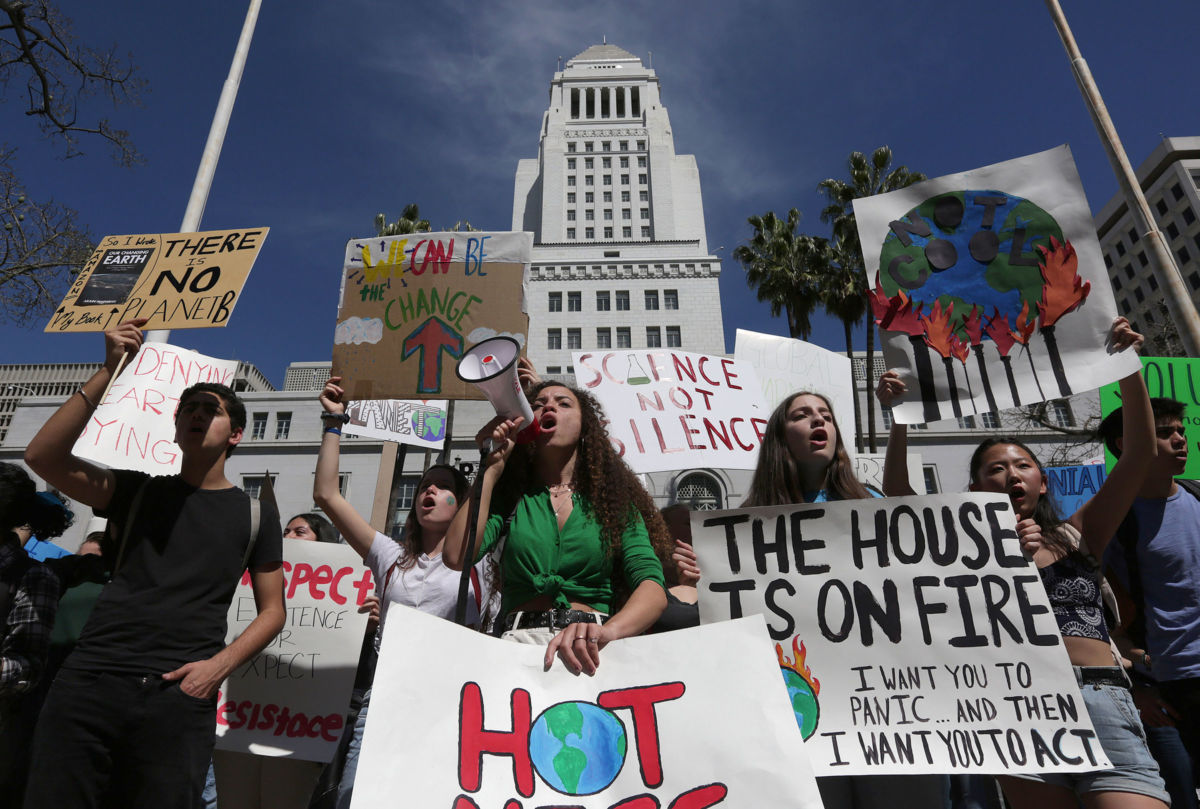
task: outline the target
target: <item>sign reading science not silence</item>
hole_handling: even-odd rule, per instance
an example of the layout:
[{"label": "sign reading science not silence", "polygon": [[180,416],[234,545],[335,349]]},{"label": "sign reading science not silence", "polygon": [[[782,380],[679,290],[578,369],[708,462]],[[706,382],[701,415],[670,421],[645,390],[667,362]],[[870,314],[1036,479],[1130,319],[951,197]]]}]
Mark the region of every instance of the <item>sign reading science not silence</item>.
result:
[{"label": "sign reading science not silence", "polygon": [[77,332],[102,331],[134,318],[147,318],[146,330],[221,327],[227,324],[269,229],[263,228],[172,234],[147,234],[105,237],[90,257],[46,327],[45,332]]}]

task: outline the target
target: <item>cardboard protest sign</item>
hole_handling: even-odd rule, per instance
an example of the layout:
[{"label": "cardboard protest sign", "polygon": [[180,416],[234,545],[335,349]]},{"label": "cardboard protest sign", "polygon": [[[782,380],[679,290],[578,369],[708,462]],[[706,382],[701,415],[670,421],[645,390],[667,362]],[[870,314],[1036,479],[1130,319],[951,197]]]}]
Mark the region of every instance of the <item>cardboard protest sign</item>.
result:
[{"label": "cardboard protest sign", "polygon": [[760,618],[618,641],[605,647],[596,676],[573,676],[557,661],[549,672],[543,672],[543,648],[495,639],[405,607],[392,606],[375,680],[399,686],[373,691],[355,788],[353,809],[411,806],[452,809],[577,807],[584,809],[733,806],[821,807],[805,746],[795,725]]},{"label": "cardboard protest sign", "polygon": [[[855,476],[863,483],[871,486],[883,493],[883,472],[886,455],[882,453],[869,454],[863,453],[852,457],[855,469]],[[906,455],[906,464],[910,483],[913,489],[919,494],[926,494],[922,455],[910,452]]]},{"label": "cardboard protest sign", "polygon": [[[839,425],[846,425],[846,433],[852,436],[854,421],[854,389],[851,360],[844,356],[804,341],[738,329],[736,335],[734,358],[752,366],[760,382],[768,414],[792,393],[802,391],[820,394],[829,400]],[[853,458],[853,441],[846,448]]]},{"label": "cardboard protest sign", "polygon": [[[216,719],[218,749],[325,762],[331,759],[342,734],[368,617],[357,609],[374,590],[373,578],[349,546],[296,540],[284,540],[284,564],[287,619],[283,630],[266,648],[232,674],[220,687]],[[249,574],[245,573],[229,609],[227,642],[232,642],[257,615]]]},{"label": "cardboard protest sign", "polygon": [[762,612],[817,776],[839,774],[1083,771],[1109,767],[1083,703],[1039,574],[1020,552],[1010,502],[1003,496],[971,494],[846,501],[806,505],[693,513],[693,542],[704,577],[698,588],[702,624]]},{"label": "cardboard protest sign", "polygon": [[1067,516],[1072,515],[1093,496],[1097,493],[1108,475],[1103,463],[1089,464],[1046,468],[1048,492],[1056,506],[1058,513]]},{"label": "cardboard protest sign", "polygon": [[1116,308],[1089,209],[1068,146],[920,183],[907,188],[853,202],[868,278],[874,281],[872,308],[882,332],[887,366],[898,368],[910,389],[908,400],[893,409],[901,423],[927,422],[1039,402],[1097,388],[1136,369],[1134,352],[1109,354],[1105,347]]},{"label": "cardboard protest sign", "polygon": [[179,395],[191,384],[210,381],[231,386],[239,364],[234,360],[219,360],[174,345],[147,342],[124,368],[88,421],[73,450],[75,455],[115,468],[139,470],[154,475],[170,475],[180,471],[182,460],[175,442],[175,416]]},{"label": "cardboard protest sign", "polygon": [[263,228],[172,234],[147,234],[105,237],[87,261],[44,330],[48,332],[75,332],[102,331],[134,318],[148,318],[145,329],[181,329],[226,326],[269,229]]},{"label": "cardboard protest sign", "polygon": [[769,412],[764,405],[755,371],[747,363],[729,358],[669,350],[623,351],[572,354],[577,385],[599,399],[608,419],[608,432],[617,450],[635,473],[639,473],[708,467],[753,470]]},{"label": "cardboard protest sign", "polygon": [[445,442],[447,427],[447,400],[366,400],[350,402],[345,410],[351,421],[342,426],[342,433],[418,446],[430,449],[440,449]]},{"label": "cardboard protest sign", "polygon": [[476,386],[458,379],[454,366],[467,348],[487,338],[504,334],[525,345],[528,328],[522,283],[532,252],[532,233],[447,232],[350,240],[346,247],[341,296],[333,349],[333,375],[341,376],[350,400],[433,398],[454,399],[484,399]]},{"label": "cardboard protest sign", "polygon": [[[1185,404],[1187,408],[1182,419],[1189,449],[1188,459],[1183,473],[1175,477],[1179,479],[1200,480],[1200,359],[1141,357],[1142,372],[1150,397],[1160,397],[1174,399]],[[1100,399],[1102,414],[1106,416],[1121,406],[1121,398],[1118,384],[1114,383],[1100,388]],[[1105,447],[1107,469],[1111,471],[1116,459]]]}]

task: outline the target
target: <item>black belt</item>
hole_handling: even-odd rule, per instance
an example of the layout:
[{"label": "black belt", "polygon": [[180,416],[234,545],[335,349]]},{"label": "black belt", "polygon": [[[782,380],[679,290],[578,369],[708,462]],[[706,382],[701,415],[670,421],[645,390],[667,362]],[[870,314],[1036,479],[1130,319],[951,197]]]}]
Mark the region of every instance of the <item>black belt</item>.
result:
[{"label": "black belt", "polygon": [[1112,685],[1128,689],[1130,686],[1129,681],[1122,669],[1114,667],[1075,666],[1077,684],[1082,685]]},{"label": "black belt", "polygon": [[559,630],[573,623],[601,623],[608,617],[602,613],[571,609],[553,609],[544,611],[516,611],[509,613],[505,620],[505,631],[533,628],[547,628]]}]

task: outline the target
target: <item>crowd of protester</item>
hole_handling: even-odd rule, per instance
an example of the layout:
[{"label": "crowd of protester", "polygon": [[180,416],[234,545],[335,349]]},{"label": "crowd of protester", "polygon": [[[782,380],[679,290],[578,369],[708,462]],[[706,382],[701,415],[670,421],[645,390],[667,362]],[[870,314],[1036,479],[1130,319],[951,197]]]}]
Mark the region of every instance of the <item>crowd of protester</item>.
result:
[{"label": "crowd of protester", "polygon": [[[33,479],[15,464],[0,464],[0,805],[31,807],[340,807],[349,807],[373,688],[420,688],[419,684],[372,682],[390,606],[398,603],[447,620],[459,619],[461,570],[469,569],[464,623],[514,642],[545,646],[544,665],[593,675],[608,644],[629,636],[698,626],[698,569],[685,505],[660,510],[607,438],[600,405],[587,392],[521,370],[534,421],[494,419],[477,436],[484,460],[475,489],[458,469],[438,464],[425,469],[398,540],[379,532],[339,493],[340,429],[347,420],[341,378],[331,378],[320,394],[322,432],[312,496],[321,513],[299,513],[282,526],[273,505],[249,497],[225,477],[225,461],[242,439],[247,413],[235,393],[222,385],[199,383],[181,394],[174,424],[183,462],[180,474],[166,478],[100,467],[73,455],[72,448],[122,359],[141,345],[140,321],[105,332],[105,365],[51,417],[28,447],[25,462],[56,491],[97,514],[77,554],[55,559],[34,551],[65,531],[73,517],[60,495],[36,491]],[[1140,373],[1119,381],[1123,407],[1103,421],[1100,433],[1118,460],[1098,493],[1072,515],[1057,514],[1039,458],[1017,438],[991,437],[976,448],[967,471],[968,489],[1008,495],[1022,548],[1039,570],[1091,721],[1113,767],[1089,773],[1004,776],[997,779],[1011,807],[1196,808],[1195,762],[1200,754],[1200,486],[1174,480],[1188,459],[1181,404],[1148,396]],[[372,571],[377,591],[361,606],[369,618],[345,732],[330,764],[213,750],[217,687],[278,634],[284,622],[283,539],[347,543]],[[803,390],[788,397],[770,415],[744,507],[773,506],[914,494],[907,475],[905,427],[892,426],[881,491],[858,480],[828,399]],[[924,775],[819,777],[818,785],[826,807],[967,809],[1000,805],[991,777]],[[248,569],[259,615],[227,646],[224,616],[238,582]],[[886,373],[876,393],[886,407],[909,393],[896,373]],[[1119,318],[1111,336],[1116,349],[1140,349],[1141,337]]]}]

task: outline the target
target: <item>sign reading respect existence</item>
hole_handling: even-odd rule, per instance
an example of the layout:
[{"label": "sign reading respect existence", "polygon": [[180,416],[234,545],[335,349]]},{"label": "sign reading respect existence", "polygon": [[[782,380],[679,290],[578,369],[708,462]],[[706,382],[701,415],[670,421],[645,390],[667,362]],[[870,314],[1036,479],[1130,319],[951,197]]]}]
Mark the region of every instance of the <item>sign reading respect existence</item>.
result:
[{"label": "sign reading respect existence", "polygon": [[898,422],[926,422],[1027,405],[1093,389],[1131,373],[1137,366],[1134,351],[1109,354],[1105,344],[1117,312],[1091,214],[1068,146],[957,174],[931,179],[897,191],[853,201],[868,279],[873,283],[872,309],[882,332],[887,365],[899,369],[911,392],[893,411]]},{"label": "sign reading respect existence", "polygon": [[[349,546],[285,539],[284,546],[286,625],[267,647],[231,675],[220,687],[216,720],[218,749],[325,762],[332,758],[343,730],[368,616],[357,609],[374,590],[373,578]],[[229,609],[227,642],[232,642],[257,615],[249,574],[244,574]]]},{"label": "sign reading respect existence", "polygon": [[702,809],[716,805],[818,808],[821,804],[804,743],[792,718],[760,617],[614,642],[605,648],[595,677],[571,675],[558,660],[548,673],[543,671],[544,648],[498,640],[402,606],[391,606],[375,681],[399,686],[374,690],[355,784],[354,809],[390,809],[396,805],[452,809],[556,809],[566,807],[585,809]]},{"label": "sign reading respect existence", "polygon": [[146,330],[220,327],[226,325],[269,229],[265,228],[172,234],[147,234],[105,237],[88,260],[44,330],[48,332],[73,332],[102,331],[134,318],[147,318]]},{"label": "sign reading respect existence", "polygon": [[756,373],[748,363],[723,357],[668,350],[646,351],[623,351],[572,354],[577,385],[598,398],[608,419],[608,433],[616,448],[634,472],[639,473],[707,467],[753,470],[770,410],[764,406]]},{"label": "sign reading respect existence", "polygon": [[466,349],[487,338],[500,335],[512,337],[525,347],[529,325],[524,303],[523,280],[532,252],[532,233],[447,232],[351,240],[346,247],[342,285],[333,350],[333,375],[341,376],[350,400],[411,399],[415,398],[484,399],[477,386],[458,379],[454,368]]},{"label": "sign reading respect existence", "polygon": [[115,468],[139,470],[154,475],[167,475],[179,472],[182,462],[175,440],[175,415],[180,394],[188,387],[199,382],[214,382],[230,386],[237,371],[238,362],[214,359],[174,345],[147,342],[124,368],[88,421],[73,450],[75,455]]},{"label": "sign reading respect existence", "polygon": [[[1200,479],[1200,359],[1141,357],[1142,371],[1150,397],[1174,398],[1186,405],[1183,421],[1189,449],[1188,461],[1182,474],[1177,478],[1195,480]],[[1122,405],[1118,383],[1114,383],[1100,388],[1101,411],[1106,416]],[[1105,449],[1107,467],[1110,471],[1117,460]]]},{"label": "sign reading respect existence", "polygon": [[970,494],[881,499],[697,513],[692,516],[693,542],[704,577],[699,586],[701,622],[705,624],[757,613],[764,614],[794,711],[818,776],[839,774],[1084,771],[1110,767],[1088,717],[1037,570],[1020,553],[1010,502],[1004,496]]},{"label": "sign reading respect existence", "polygon": [[342,433],[422,447],[429,449],[440,449],[445,442],[448,422],[447,400],[366,400],[350,402],[345,411],[351,420],[342,427]]}]

